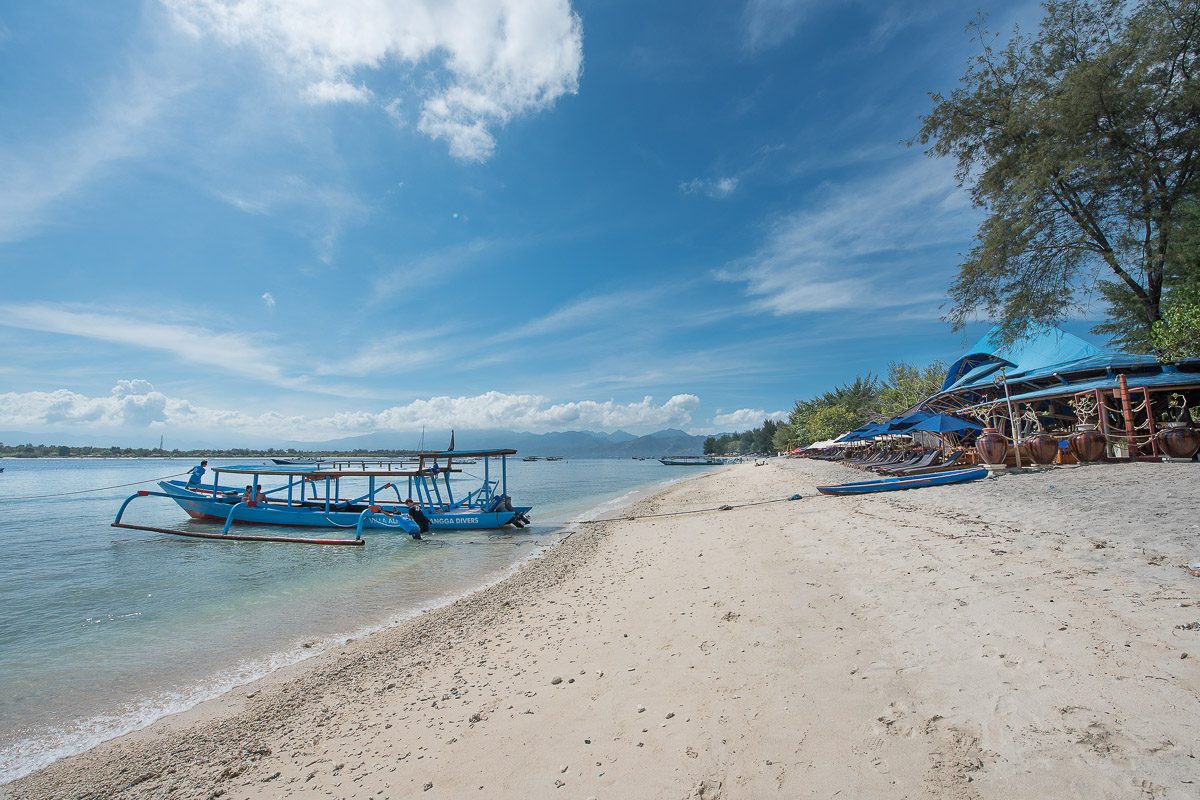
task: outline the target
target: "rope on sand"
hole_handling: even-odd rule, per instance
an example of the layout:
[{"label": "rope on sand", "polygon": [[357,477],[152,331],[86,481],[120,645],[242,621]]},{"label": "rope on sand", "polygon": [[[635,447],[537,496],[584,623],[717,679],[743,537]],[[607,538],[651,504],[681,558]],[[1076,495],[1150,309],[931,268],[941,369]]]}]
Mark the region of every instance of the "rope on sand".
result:
[{"label": "rope on sand", "polygon": [[611,518],[605,518],[593,520],[579,520],[572,524],[591,524],[620,521],[630,521],[648,518],[667,517],[691,514],[705,513],[713,511],[728,511],[743,508],[779,502],[787,502],[802,499],[801,495],[797,494],[790,497],[731,505],[727,504],[716,507],[705,508],[655,514],[649,514]]},{"label": "rope on sand", "polygon": [[105,491],[117,488],[121,488],[159,481],[190,474],[190,471],[161,477],[162,478],[153,478],[135,482],[97,488],[85,489],[49,494],[32,496],[12,497],[0,497],[0,502],[22,500],[43,499],[85,493]]}]

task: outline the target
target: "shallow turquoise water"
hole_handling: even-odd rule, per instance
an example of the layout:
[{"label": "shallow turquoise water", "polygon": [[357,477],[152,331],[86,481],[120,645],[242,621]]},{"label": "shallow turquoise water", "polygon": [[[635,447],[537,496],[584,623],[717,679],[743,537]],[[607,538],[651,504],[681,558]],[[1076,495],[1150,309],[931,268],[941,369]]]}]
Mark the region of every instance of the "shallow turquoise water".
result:
[{"label": "shallow turquoise water", "polygon": [[[0,783],[211,697],[360,634],[395,623],[500,578],[516,564],[557,539],[571,519],[602,514],[637,492],[705,470],[667,468],[654,461],[581,459],[563,462],[509,462],[509,491],[518,505],[533,504],[533,526],[522,531],[439,533],[420,542],[387,531],[371,534],[364,548],[197,540],[109,527],[122,501],[139,488],[154,488],[153,480],[185,473],[193,463],[172,460],[4,459],[0,483],[0,738]],[[167,498],[138,498],[125,514],[124,522],[163,527],[193,526],[182,510]],[[49,498],[15,499],[102,487],[119,487]],[[482,464],[463,468],[482,476]]]}]

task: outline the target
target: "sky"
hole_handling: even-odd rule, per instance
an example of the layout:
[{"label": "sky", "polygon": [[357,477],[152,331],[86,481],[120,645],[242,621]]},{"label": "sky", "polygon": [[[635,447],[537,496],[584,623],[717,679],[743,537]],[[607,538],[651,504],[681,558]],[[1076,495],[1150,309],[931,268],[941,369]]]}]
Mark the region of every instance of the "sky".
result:
[{"label": "sky", "polygon": [[[986,320],[956,334],[942,318],[949,286],[982,218],[954,178],[954,165],[905,145],[931,107],[929,92],[952,90],[978,46],[965,30],[976,10],[955,0],[662,0],[155,0],[90,2],[0,3],[0,431],[104,435],[127,447],[205,437],[231,447],[248,437],[317,442],[369,433],[450,429],[727,432],[785,417],[796,402],[897,362],[951,361],[986,330]],[[985,4],[995,30],[1034,27],[1042,12],[1035,1]]]}]

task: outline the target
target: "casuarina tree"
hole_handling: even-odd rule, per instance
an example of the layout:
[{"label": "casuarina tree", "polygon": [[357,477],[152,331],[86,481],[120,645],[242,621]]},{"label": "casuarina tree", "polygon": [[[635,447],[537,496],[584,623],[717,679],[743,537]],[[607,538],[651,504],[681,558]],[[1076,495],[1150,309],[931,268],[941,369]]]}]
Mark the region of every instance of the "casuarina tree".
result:
[{"label": "casuarina tree", "polygon": [[[928,154],[956,159],[959,180],[986,216],[950,290],[952,305],[946,317],[957,329],[980,314],[1000,321],[1005,338],[1015,338],[1034,325],[1060,322],[1097,297],[1109,300],[1110,332],[1118,340],[1147,346],[1154,323],[1160,319],[1174,268],[1172,238],[1181,235],[1181,217],[1200,194],[1200,4],[1195,0],[1048,0],[1040,30],[1033,36],[1016,33],[1005,42],[990,33],[983,18],[970,26],[982,49],[970,62],[960,86],[947,95],[933,93],[933,109],[910,144],[926,145]],[[1131,330],[1113,330],[1111,323],[1123,320]]]}]

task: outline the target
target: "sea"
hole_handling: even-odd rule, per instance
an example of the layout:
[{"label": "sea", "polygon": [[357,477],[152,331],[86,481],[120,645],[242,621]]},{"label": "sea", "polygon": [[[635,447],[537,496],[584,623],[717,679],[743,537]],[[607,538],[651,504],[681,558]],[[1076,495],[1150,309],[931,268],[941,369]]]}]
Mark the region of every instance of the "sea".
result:
[{"label": "sea", "polygon": [[[508,460],[508,490],[516,505],[532,505],[532,525],[522,530],[438,532],[419,541],[392,531],[367,532],[365,547],[210,541],[110,527],[122,502],[140,489],[154,490],[158,479],[182,477],[195,464],[173,459],[2,459],[0,478],[0,785],[72,755],[371,632],[392,626],[500,580],[585,520],[602,518],[641,496],[708,469],[667,467],[648,459],[575,459],[529,462]],[[158,527],[220,531],[220,523],[193,522],[171,499],[141,496],[130,503],[123,522]],[[473,489],[482,479],[483,462],[464,466],[455,488]],[[322,529],[271,528],[269,532],[295,536],[335,535]],[[490,478],[498,477],[498,463],[491,463]]]}]

